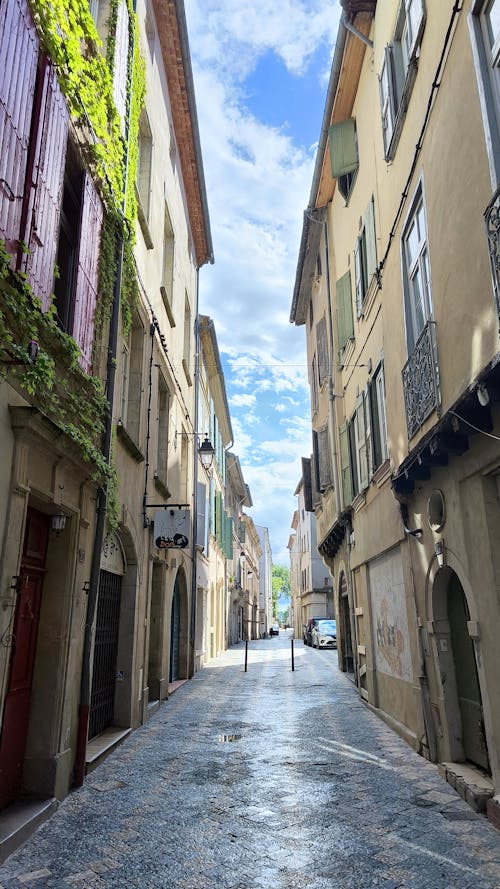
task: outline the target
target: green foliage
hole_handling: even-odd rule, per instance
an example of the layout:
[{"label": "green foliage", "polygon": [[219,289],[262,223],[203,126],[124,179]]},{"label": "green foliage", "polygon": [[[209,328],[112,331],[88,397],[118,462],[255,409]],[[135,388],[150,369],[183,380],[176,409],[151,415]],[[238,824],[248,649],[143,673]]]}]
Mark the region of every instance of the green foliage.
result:
[{"label": "green foliage", "polygon": [[290,598],[290,571],[288,567],[281,565],[273,564],[272,569],[272,591],[273,613],[274,617],[277,617],[278,613],[278,599],[283,598]]}]

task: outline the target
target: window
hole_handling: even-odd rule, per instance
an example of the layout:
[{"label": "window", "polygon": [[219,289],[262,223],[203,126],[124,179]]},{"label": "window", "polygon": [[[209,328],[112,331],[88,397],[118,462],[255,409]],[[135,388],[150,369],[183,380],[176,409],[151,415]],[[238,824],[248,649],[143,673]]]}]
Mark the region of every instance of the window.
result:
[{"label": "window", "polygon": [[354,331],[351,287],[350,272],[348,272],[338,280],[336,284],[336,306],[337,328],[337,341],[339,364],[342,365],[342,358],[344,350],[347,344],[354,336]]},{"label": "window", "polygon": [[171,327],[175,327],[175,319],[173,311],[173,293],[174,271],[174,235],[170,215],[165,201],[164,215],[163,251],[162,260],[162,283],[160,289],[161,294],[167,313]]},{"label": "window", "polygon": [[323,494],[332,483],[332,479],[330,449],[328,425],[326,424],[317,431],[313,430],[313,449],[314,471],[317,490]]},{"label": "window", "polygon": [[114,56],[113,65],[113,98],[120,117],[121,123],[122,135],[125,135],[125,124],[127,100],[128,59],[129,39],[129,16],[127,6],[125,0],[121,0],[118,6],[116,23]]},{"label": "window", "polygon": [[500,0],[474,0],[470,20],[474,58],[486,138],[486,146],[488,154],[492,184],[492,190],[496,190],[500,177]]},{"label": "window", "polygon": [[138,214],[144,237],[148,248],[152,249],[153,245],[148,226],[150,219],[151,182],[152,164],[152,134],[148,118],[144,108],[140,115],[139,126],[137,178],[136,180],[138,203]]},{"label": "window", "polygon": [[317,361],[316,356],[314,354],[311,369],[311,406],[313,415],[318,409],[318,386],[317,365]]},{"label": "window", "polygon": [[158,401],[157,424],[158,435],[157,442],[156,477],[165,486],[167,479],[168,432],[169,426],[170,394],[163,377],[159,376],[158,385]]},{"label": "window", "polygon": [[329,127],[330,162],[332,178],[337,180],[337,185],[343,197],[347,201],[354,184],[359,164],[355,119],[350,118]]},{"label": "window", "polygon": [[186,292],[185,297],[184,320],[183,357],[182,363],[187,381],[190,386],[192,385],[191,372],[190,373],[191,355],[191,310],[188,297]]},{"label": "window", "polygon": [[144,342],[144,329],[137,316],[133,321],[128,337],[128,341],[124,344],[122,360],[122,372],[121,425],[134,444],[138,447],[140,440],[140,428],[142,381],[143,348]]},{"label": "window", "polygon": [[371,281],[376,269],[377,258],[376,255],[376,245],[374,211],[374,202],[372,196],[366,211],[361,231],[358,237],[355,249],[355,277],[356,299],[357,314],[359,318],[362,311],[362,306]]},{"label": "window", "polygon": [[355,412],[353,416],[351,427],[351,433],[353,445],[353,471],[354,493],[362,492],[368,485],[370,470],[369,462],[370,452],[370,426],[366,393],[362,393],[358,399]]},{"label": "window", "polygon": [[374,472],[388,457],[386,421],[385,398],[385,383],[384,378],[383,365],[381,364],[376,370],[368,387],[370,414],[370,418],[372,433],[372,466]]},{"label": "window", "polygon": [[425,25],[426,16],[424,0],[401,0],[393,40],[385,49],[382,68],[379,79],[382,125],[385,158],[389,160],[394,157],[416,74],[418,57]]},{"label": "window", "polygon": [[309,305],[309,328],[311,331],[313,324],[314,316],[314,312],[313,301],[311,298]]},{"label": "window", "polygon": [[54,283],[54,302],[58,324],[65,332],[71,332],[73,319],[74,297],[77,269],[79,234],[79,224],[81,212],[83,190],[83,172],[77,162],[73,149],[69,143],[66,158],[58,247],[56,259],[57,274]]},{"label": "window", "polygon": [[412,352],[415,344],[432,314],[431,298],[429,256],[428,251],[426,222],[422,188],[419,187],[408,222],[403,233],[402,243],[405,299],[406,303],[406,321],[408,354]]},{"label": "window", "polygon": [[328,375],[329,363],[328,349],[325,317],[323,316],[317,324],[316,327],[317,352],[318,358],[318,382],[321,387],[327,379]]}]

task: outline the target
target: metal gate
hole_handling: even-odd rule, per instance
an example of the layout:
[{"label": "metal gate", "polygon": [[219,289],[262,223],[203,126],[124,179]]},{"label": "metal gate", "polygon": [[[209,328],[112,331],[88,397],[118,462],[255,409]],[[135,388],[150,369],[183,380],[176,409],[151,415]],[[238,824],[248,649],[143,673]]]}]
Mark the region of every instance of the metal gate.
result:
[{"label": "metal gate", "polygon": [[99,583],[99,590],[94,652],[94,659],[89,728],[89,740],[102,732],[113,723],[117,657],[119,632],[121,590],[122,576],[101,569]]}]

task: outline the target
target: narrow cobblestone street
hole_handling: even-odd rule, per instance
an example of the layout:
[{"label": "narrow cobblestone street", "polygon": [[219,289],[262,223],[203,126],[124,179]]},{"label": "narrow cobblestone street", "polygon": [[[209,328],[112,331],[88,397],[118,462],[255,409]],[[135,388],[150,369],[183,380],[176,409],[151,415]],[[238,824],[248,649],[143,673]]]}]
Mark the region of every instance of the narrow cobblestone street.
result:
[{"label": "narrow cobblestone street", "polygon": [[368,887],[398,889],[493,889],[500,886],[500,836],[484,817],[474,813],[439,776],[436,768],[418,756],[360,701],[349,679],[336,668],[336,652],[312,650],[295,641],[295,672],[291,672],[291,642],[284,632],[278,637],[249,644],[248,673],[244,672],[244,646],[233,647],[178,690],[144,726],[135,732],[87,779],[83,788],[71,794],[30,840],[0,867],[0,887],[65,887],[133,889],[261,889],[364,889]]}]

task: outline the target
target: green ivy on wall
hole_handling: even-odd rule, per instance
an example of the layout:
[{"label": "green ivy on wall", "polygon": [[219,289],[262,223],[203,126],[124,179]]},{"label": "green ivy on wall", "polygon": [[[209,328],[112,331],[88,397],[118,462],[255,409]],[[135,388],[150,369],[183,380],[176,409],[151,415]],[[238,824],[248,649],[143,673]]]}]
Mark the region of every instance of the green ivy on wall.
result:
[{"label": "green ivy on wall", "polygon": [[[145,95],[145,70],[139,47],[137,18],[128,0],[130,45],[133,49],[128,58],[129,112],[128,154],[113,96],[114,37],[119,0],[110,0],[109,33],[105,55],[87,0],[30,0],[30,6],[43,49],[53,62],[75,126],[80,130],[79,144],[105,205],[99,265],[99,292],[95,318],[94,367],[99,367],[98,355],[103,347],[112,306],[116,265],[116,245],[118,237],[124,238],[124,265],[121,296],[122,323],[126,331],[130,326],[133,308],[138,298],[138,288],[133,255],[133,235],[137,213],[135,182],[137,170],[139,118]],[[94,463],[100,481],[107,484],[111,526],[117,525],[116,473],[112,460],[109,466],[99,447],[108,405],[102,382],[98,378],[85,374],[78,363],[79,350],[74,340],[57,325],[54,308],[42,313],[40,301],[35,297],[24,275],[11,269],[11,258],[0,241],[0,354],[4,363],[0,364],[0,377],[8,374],[14,386],[35,403],[80,448],[83,458]],[[27,343],[36,339],[40,348],[36,363],[28,360]]]}]

